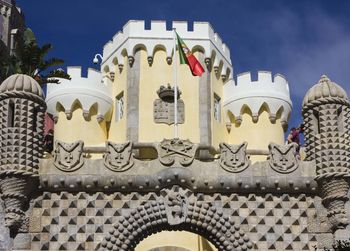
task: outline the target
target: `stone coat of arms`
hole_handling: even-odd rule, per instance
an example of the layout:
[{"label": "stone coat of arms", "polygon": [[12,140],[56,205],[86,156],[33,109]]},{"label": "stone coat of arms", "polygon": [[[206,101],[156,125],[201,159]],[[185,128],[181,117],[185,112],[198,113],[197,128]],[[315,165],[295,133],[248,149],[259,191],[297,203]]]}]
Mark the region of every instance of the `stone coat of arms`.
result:
[{"label": "stone coat of arms", "polygon": [[189,165],[193,162],[197,147],[197,146],[188,140],[173,139],[169,140],[170,139],[165,139],[159,144],[158,148],[159,160],[162,164],[169,166],[175,164],[175,162],[179,162],[181,165],[185,166]]},{"label": "stone coat of arms", "polygon": [[237,145],[231,145],[224,143],[220,143],[219,147],[220,145],[221,154],[219,164],[220,162],[221,167],[227,171],[232,172],[240,172],[244,170],[250,165],[250,161],[247,156],[246,153],[247,146],[247,142]]},{"label": "stone coat of arms", "polygon": [[71,143],[67,143],[59,141],[55,141],[54,161],[54,165],[59,169],[63,171],[70,172],[74,171],[78,169],[84,164],[83,153],[84,142],[82,141],[78,141]]},{"label": "stone coat of arms", "polygon": [[270,156],[269,154],[268,160],[271,167],[271,168],[280,173],[288,173],[292,172],[298,168],[299,164],[299,157],[297,154],[297,144],[293,143],[286,145],[278,145],[274,143],[270,143],[269,146]]},{"label": "stone coat of arms", "polygon": [[115,144],[111,142],[107,141],[106,144],[107,151],[104,155],[104,165],[109,169],[113,171],[120,172],[125,171],[132,167],[134,163],[133,159],[132,150],[132,145],[134,145],[130,141],[123,144]]}]

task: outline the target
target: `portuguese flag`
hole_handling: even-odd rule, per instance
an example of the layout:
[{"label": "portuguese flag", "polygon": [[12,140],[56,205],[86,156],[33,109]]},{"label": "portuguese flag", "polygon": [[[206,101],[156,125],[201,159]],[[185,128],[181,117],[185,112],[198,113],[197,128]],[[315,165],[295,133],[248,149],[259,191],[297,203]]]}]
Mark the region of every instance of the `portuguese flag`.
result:
[{"label": "portuguese flag", "polygon": [[180,64],[187,64],[189,67],[193,76],[201,76],[205,71],[201,64],[200,63],[197,59],[192,53],[178,34],[176,33],[179,51]]}]

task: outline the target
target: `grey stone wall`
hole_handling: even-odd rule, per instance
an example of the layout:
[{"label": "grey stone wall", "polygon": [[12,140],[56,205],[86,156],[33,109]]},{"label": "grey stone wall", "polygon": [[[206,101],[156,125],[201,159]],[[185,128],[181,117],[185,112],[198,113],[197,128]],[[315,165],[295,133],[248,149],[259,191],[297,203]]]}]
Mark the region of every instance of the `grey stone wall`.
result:
[{"label": "grey stone wall", "polygon": [[9,231],[7,227],[5,227],[5,215],[3,202],[0,198],[0,251],[3,251],[10,250],[10,248],[13,244],[13,242],[11,238],[10,237]]},{"label": "grey stone wall", "polygon": [[[46,192],[35,200],[30,222],[31,250],[92,250],[96,249],[112,228],[113,224],[117,224],[120,218],[129,214],[131,210],[147,202],[158,201],[163,198],[161,193],[105,193],[99,192],[92,194],[81,192],[73,194],[65,192],[57,193]],[[312,250],[322,232],[322,217],[317,217],[324,213],[320,198],[303,194],[295,195],[284,194],[280,195],[236,194],[211,194],[195,193],[197,200],[210,203],[241,227],[240,233],[246,233],[254,245],[253,250]]]}]

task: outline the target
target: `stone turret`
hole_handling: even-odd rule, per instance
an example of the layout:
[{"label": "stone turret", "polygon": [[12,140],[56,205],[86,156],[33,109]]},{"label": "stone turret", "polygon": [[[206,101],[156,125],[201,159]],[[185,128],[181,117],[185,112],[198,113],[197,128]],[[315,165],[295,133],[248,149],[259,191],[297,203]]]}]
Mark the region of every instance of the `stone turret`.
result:
[{"label": "stone turret", "polygon": [[311,88],[307,93],[303,101],[303,109],[302,111],[305,123],[305,131],[306,159],[315,162],[317,173],[316,179],[320,187],[323,198],[323,204],[328,210],[328,216],[330,227],[334,230],[342,228],[349,223],[345,211],[345,203],[348,199],[347,195],[349,188],[350,166],[350,143],[349,138],[350,122],[349,124],[350,114],[349,101],[346,93],[340,86],[333,82],[326,76],[322,76],[318,83]]},{"label": "stone turret", "polygon": [[291,112],[292,104],[290,97],[288,83],[284,76],[276,74],[273,78],[271,72],[259,71],[257,80],[253,81],[250,72],[239,74],[237,77],[237,83],[232,79],[227,82],[224,86],[224,95],[223,106],[227,121],[227,126],[229,130],[228,142],[238,144],[244,141],[248,141],[248,148],[259,150],[267,150],[269,143],[272,142],[279,144],[284,144],[284,132],[288,126],[288,120]]},{"label": "stone turret", "polygon": [[0,87],[0,134],[1,138],[0,145],[0,187],[2,194],[2,198],[5,204],[5,218],[6,224],[10,229],[13,234],[17,232],[19,227],[25,219],[25,212],[30,194],[36,184],[36,178],[38,174],[38,165],[43,149],[43,139],[44,117],[46,106],[41,88],[37,82],[29,76],[17,74],[5,80]]}]

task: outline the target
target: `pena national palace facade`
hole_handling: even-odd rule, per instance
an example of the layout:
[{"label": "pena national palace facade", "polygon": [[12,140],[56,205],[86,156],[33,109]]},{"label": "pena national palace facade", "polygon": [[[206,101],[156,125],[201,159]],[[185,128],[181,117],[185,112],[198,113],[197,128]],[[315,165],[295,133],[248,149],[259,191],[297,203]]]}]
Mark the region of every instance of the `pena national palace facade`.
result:
[{"label": "pena national palace facade", "polygon": [[[129,21],[104,47],[100,56],[101,70],[88,69],[87,74],[79,67],[67,67],[72,80],[61,80],[61,84],[48,86],[45,94],[34,78],[24,75],[13,75],[0,84],[0,250],[83,250],[156,251],[323,250],[331,247],[335,240],[348,239],[350,234],[349,218],[350,146],[350,105],[346,92],[324,75],[305,95],[301,111],[305,127],[305,152],[299,156],[296,144],[285,145],[284,138],[292,108],[288,83],[285,76],[264,71],[258,72],[256,78],[249,73],[234,74],[229,49],[208,23],[196,21],[190,30],[185,22],[173,22],[172,25],[206,70],[201,77],[192,76],[187,65],[180,65],[173,50],[173,31],[162,21],[152,21],[148,29],[143,21]],[[44,148],[44,138],[52,132],[54,137],[53,151]],[[174,98],[177,98],[178,138],[174,137]],[[54,123],[53,132],[44,127],[45,113],[52,115]],[[174,97],[173,69],[176,61],[178,94]]]}]

